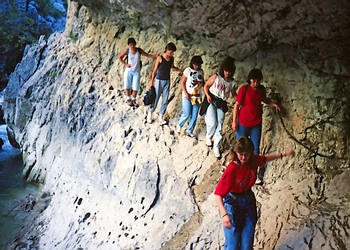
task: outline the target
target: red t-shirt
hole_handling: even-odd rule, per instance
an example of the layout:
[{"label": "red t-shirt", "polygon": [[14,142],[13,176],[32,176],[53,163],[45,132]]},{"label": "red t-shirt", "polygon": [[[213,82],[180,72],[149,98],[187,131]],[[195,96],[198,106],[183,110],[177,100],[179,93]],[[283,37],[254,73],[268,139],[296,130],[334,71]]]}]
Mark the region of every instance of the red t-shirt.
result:
[{"label": "red t-shirt", "polygon": [[[262,119],[261,101],[265,99],[266,99],[266,92],[264,88],[260,88],[254,89],[249,85],[244,101],[244,103],[239,112],[239,115],[238,120],[240,124],[246,127],[252,127],[257,125],[261,123]],[[235,101],[241,104],[245,90],[246,86],[247,85],[243,86],[239,89],[238,94]]]},{"label": "red t-shirt", "polygon": [[230,192],[236,193],[240,193],[246,191],[251,188],[254,184],[256,180],[257,176],[257,168],[266,165],[266,160],[265,156],[260,156],[254,155],[253,163],[250,165],[247,164],[239,165],[236,164],[232,161],[227,167],[218,184],[214,193],[219,196],[224,197]]}]

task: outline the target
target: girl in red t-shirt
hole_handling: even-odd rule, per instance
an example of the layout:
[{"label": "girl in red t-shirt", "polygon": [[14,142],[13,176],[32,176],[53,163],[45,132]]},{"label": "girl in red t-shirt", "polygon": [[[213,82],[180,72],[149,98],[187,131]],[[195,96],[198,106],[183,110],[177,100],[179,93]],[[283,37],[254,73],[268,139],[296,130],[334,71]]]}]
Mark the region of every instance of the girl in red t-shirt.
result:
[{"label": "girl in red t-shirt", "polygon": [[[259,155],[259,150],[261,134],[262,115],[261,102],[263,102],[275,108],[278,113],[280,111],[280,107],[275,103],[266,97],[266,92],[264,87],[259,83],[262,81],[263,77],[261,70],[257,69],[254,69],[249,72],[248,79],[248,85],[242,86],[239,90],[236,98],[236,102],[234,106],[233,115],[232,128],[236,133],[236,138],[239,138],[241,136],[249,136],[254,144],[254,153]],[[240,105],[241,107],[239,111]]]},{"label": "girl in red t-shirt", "polygon": [[230,152],[231,160],[220,180],[215,191],[215,199],[223,222],[225,237],[225,249],[253,249],[253,244],[255,227],[257,220],[256,202],[254,194],[251,189],[255,182],[258,167],[264,166],[267,162],[287,156],[293,156],[295,151],[290,151],[283,153],[264,155],[259,156],[253,153],[254,147],[252,141],[248,138],[243,136],[235,140]]}]

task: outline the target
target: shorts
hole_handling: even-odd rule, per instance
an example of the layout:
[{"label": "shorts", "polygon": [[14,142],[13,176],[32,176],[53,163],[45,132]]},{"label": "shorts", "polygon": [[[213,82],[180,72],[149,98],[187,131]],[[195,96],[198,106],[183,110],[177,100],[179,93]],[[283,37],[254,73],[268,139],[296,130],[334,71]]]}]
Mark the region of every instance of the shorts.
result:
[{"label": "shorts", "polygon": [[125,70],[124,77],[124,89],[131,89],[135,91],[137,91],[139,90],[140,82],[140,73],[139,71]]}]

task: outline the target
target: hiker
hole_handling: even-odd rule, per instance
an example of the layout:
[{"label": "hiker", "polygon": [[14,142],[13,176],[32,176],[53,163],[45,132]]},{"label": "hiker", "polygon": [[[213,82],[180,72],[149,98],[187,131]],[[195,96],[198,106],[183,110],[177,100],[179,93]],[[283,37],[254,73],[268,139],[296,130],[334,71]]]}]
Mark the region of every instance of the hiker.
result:
[{"label": "hiker", "polygon": [[236,133],[236,138],[243,136],[249,136],[254,144],[254,153],[259,155],[259,150],[261,134],[262,124],[262,108],[261,101],[275,108],[277,112],[280,112],[280,107],[275,103],[266,97],[266,91],[264,86],[260,84],[263,78],[261,70],[257,69],[252,69],[248,75],[248,84],[243,86],[239,89],[234,107],[233,114],[232,128]]},{"label": "hiker", "polygon": [[182,75],[182,71],[178,68],[174,66],[174,59],[173,55],[176,50],[176,47],[174,43],[171,42],[166,45],[165,50],[163,54],[158,56],[156,60],[152,74],[151,81],[149,87],[150,88],[154,86],[156,94],[155,99],[148,112],[147,117],[147,122],[150,123],[152,122],[152,114],[156,108],[160,97],[162,94],[162,104],[160,109],[160,113],[159,120],[162,126],[168,122],[164,119],[164,115],[168,104],[168,99],[170,88],[170,70],[176,70]]},{"label": "hiker", "polygon": [[[234,59],[231,57],[226,57],[223,62],[222,62],[218,73],[212,75],[205,83],[204,90],[206,97],[202,105],[203,107],[207,106],[205,114],[205,119],[207,131],[206,134],[206,146],[212,146],[212,138],[214,135],[214,142],[213,149],[215,157],[220,158],[221,154],[220,155],[219,144],[222,138],[221,132],[224,116],[228,109],[227,103],[226,101],[231,92],[234,97],[236,94],[236,83],[233,77],[236,69]],[[201,113],[203,112],[201,107]]]},{"label": "hiker", "polygon": [[256,180],[257,168],[265,165],[266,162],[285,157],[295,155],[293,150],[282,153],[263,155],[260,156],[253,153],[254,146],[251,140],[247,137],[243,136],[235,140],[231,149],[229,158],[230,162],[222,176],[215,190],[215,199],[217,204],[224,228],[225,240],[225,245],[224,249],[231,249],[252,250],[253,246],[255,227],[257,220],[257,213],[255,196],[251,189]]},{"label": "hiker", "polygon": [[[124,51],[119,57],[119,61],[125,65],[124,80],[124,86],[126,98],[126,102],[131,106],[137,106],[136,99],[137,93],[139,89],[140,83],[141,55],[150,58],[157,58],[157,55],[147,54],[143,49],[136,47],[136,40],[132,37],[128,39],[128,44],[129,48]],[[132,88],[132,94],[130,93]],[[126,57],[127,59],[123,58]]]},{"label": "hiker", "polygon": [[193,56],[188,67],[184,71],[181,80],[181,87],[183,91],[182,98],[182,107],[183,111],[177,126],[177,131],[179,135],[181,133],[181,129],[184,125],[187,120],[189,119],[187,130],[187,136],[196,139],[198,138],[193,133],[197,118],[201,102],[201,98],[200,91],[204,84],[204,74],[201,68],[203,61],[201,56]]}]

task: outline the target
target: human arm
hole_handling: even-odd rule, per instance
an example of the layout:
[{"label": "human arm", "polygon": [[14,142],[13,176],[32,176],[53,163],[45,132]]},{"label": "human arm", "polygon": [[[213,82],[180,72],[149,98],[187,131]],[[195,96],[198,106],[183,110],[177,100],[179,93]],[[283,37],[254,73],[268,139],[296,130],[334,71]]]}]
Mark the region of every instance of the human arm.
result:
[{"label": "human arm", "polygon": [[184,75],[182,75],[181,80],[181,87],[185,95],[186,99],[188,99],[189,101],[190,98],[188,93],[186,89],[186,85],[187,77]]},{"label": "human arm", "polygon": [[127,49],[118,57],[119,61],[127,67],[130,68],[131,66],[131,64],[128,64],[124,59],[124,58],[127,54],[128,53],[128,49]]},{"label": "human arm", "polygon": [[282,153],[271,154],[265,155],[264,156],[266,160],[266,162],[267,162],[278,159],[282,159],[284,157],[290,156],[294,156],[295,152],[293,150],[289,150],[289,151]]},{"label": "human arm", "polygon": [[233,98],[236,98],[237,92],[236,93],[237,87],[236,89],[236,84],[232,87],[231,91],[231,95],[232,93]]},{"label": "human arm", "polygon": [[183,71],[177,67],[173,65],[172,65],[171,69],[175,71],[178,71],[180,73],[178,74],[182,76],[183,75]]},{"label": "human arm", "polygon": [[218,207],[222,222],[224,227],[231,229],[232,227],[232,225],[230,217],[227,212],[224,206],[223,199],[224,198],[219,195],[215,195],[215,199],[217,206]]},{"label": "human arm", "polygon": [[157,55],[150,54],[144,51],[143,49],[139,48],[140,54],[143,56],[147,56],[145,57],[156,59],[157,58],[159,54]]},{"label": "human arm", "polygon": [[268,105],[275,108],[277,112],[280,112],[281,111],[279,105],[273,102],[268,98],[265,96],[266,97],[262,99],[263,102]]},{"label": "human arm", "polygon": [[237,115],[238,117],[239,104],[240,106],[239,102],[236,101],[233,109],[233,113],[232,126],[233,131],[236,131],[238,127],[238,122]]},{"label": "human arm", "polygon": [[150,88],[154,85],[154,81],[159,65],[159,64],[161,61],[161,56],[158,56],[155,63],[153,71],[151,77],[151,81],[149,87]]},{"label": "human arm", "polygon": [[209,93],[209,89],[213,84],[217,76],[215,75],[217,74],[214,74],[206,81],[203,90],[204,88],[204,92],[208,101],[208,103],[211,103],[212,101]]}]

